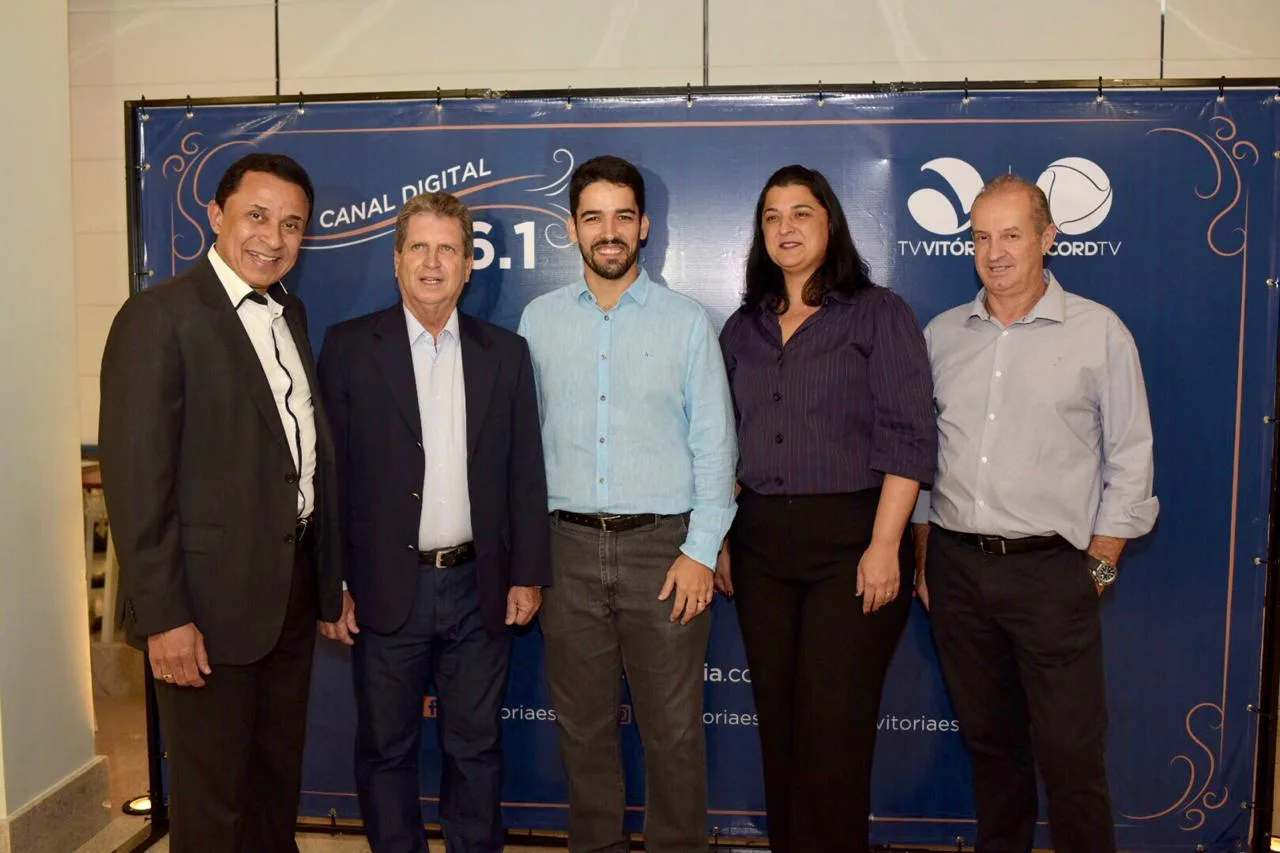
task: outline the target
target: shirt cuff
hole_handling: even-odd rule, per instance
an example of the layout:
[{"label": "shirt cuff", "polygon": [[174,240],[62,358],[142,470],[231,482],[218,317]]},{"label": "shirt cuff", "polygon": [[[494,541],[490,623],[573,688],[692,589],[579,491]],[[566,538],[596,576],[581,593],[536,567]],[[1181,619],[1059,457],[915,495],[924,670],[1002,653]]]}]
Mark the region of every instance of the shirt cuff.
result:
[{"label": "shirt cuff", "polygon": [[931,489],[921,488],[919,491],[916,503],[910,520],[912,524],[928,524],[930,520],[931,508]]},{"label": "shirt cuff", "polygon": [[715,566],[717,556],[721,545],[721,541],[715,541],[714,537],[705,533],[695,532],[691,530],[685,542],[680,549],[682,553],[713,571]]},{"label": "shirt cuff", "polygon": [[883,474],[890,474],[916,481],[923,486],[932,484],[936,473],[937,462],[935,453],[921,459],[913,460],[903,457],[896,457],[880,451],[874,451],[870,454],[868,467]]},{"label": "shirt cuff", "polygon": [[1092,534],[1129,540],[1138,538],[1150,532],[1154,526],[1159,510],[1158,498],[1154,496],[1136,503],[1117,506],[1111,505],[1104,499],[1093,527]]}]

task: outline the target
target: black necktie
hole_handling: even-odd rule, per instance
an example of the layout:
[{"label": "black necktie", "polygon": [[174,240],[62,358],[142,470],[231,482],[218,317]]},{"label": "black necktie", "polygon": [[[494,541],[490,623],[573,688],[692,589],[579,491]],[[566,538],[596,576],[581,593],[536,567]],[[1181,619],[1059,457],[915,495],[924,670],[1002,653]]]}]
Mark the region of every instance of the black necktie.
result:
[{"label": "black necktie", "polygon": [[[269,323],[272,339],[274,354],[278,365],[287,378],[288,384],[285,393],[285,410],[294,424],[294,438],[296,450],[296,467],[299,475],[298,480],[298,493],[302,497],[301,469],[303,461],[302,456],[300,423],[290,404],[291,395],[294,385],[292,377],[282,359],[273,316]],[[241,305],[246,299],[262,306],[268,305],[268,299],[262,293],[252,290],[241,299]]]}]

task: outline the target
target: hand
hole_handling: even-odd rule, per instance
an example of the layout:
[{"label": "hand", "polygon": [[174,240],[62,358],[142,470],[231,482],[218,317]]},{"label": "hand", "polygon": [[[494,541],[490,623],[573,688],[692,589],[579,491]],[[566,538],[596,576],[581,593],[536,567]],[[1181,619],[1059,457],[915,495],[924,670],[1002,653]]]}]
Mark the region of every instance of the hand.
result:
[{"label": "hand", "polygon": [[[1109,536],[1094,534],[1091,538],[1086,550],[1089,556],[1100,561],[1119,566],[1122,553],[1127,543],[1125,539]],[[1094,581],[1100,598],[1107,588]]]},{"label": "hand", "polygon": [[212,671],[209,665],[202,634],[193,623],[187,623],[176,628],[148,636],[148,655],[154,677],[164,683],[184,687],[203,687],[205,682],[201,675],[210,675]]},{"label": "hand", "polygon": [[524,626],[530,623],[540,608],[542,601],[542,591],[540,587],[532,586],[513,586],[508,590],[505,624],[509,626],[513,625]]},{"label": "hand", "polygon": [[713,580],[714,588],[730,600],[734,596],[734,591],[731,573],[731,564],[729,548],[727,538],[717,556]]},{"label": "hand", "polygon": [[916,565],[914,594],[919,598],[924,607],[928,612],[930,604],[925,572],[927,553],[928,540],[930,528],[927,524],[913,524],[912,528]]},{"label": "hand", "polygon": [[353,634],[358,634],[360,630],[357,626],[355,604],[353,598],[348,590],[343,590],[343,598],[342,611],[338,619],[334,622],[319,621],[319,628],[322,635],[327,639],[339,641],[348,646],[354,646]]},{"label": "hand", "polygon": [[663,586],[658,596],[658,601],[665,601],[674,594],[674,602],[670,620],[674,622],[678,620],[683,624],[687,624],[709,608],[714,594],[713,586],[714,576],[710,568],[681,553],[673,563],[666,575]]},{"label": "hand", "polygon": [[872,613],[892,601],[898,595],[900,580],[900,570],[897,543],[884,544],[874,541],[864,552],[859,562],[857,572],[857,595],[862,597],[864,614]]}]

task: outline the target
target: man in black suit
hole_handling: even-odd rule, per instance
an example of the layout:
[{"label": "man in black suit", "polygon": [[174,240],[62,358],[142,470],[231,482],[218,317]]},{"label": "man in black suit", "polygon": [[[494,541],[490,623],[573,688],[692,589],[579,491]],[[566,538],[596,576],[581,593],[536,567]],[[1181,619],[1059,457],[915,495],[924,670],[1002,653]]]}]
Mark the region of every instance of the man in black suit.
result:
[{"label": "man in black suit", "polygon": [[324,634],[353,645],[353,672],[358,713],[356,759],[357,790],[368,836],[374,853],[425,853],[418,760],[424,696],[435,682],[443,765],[440,816],[450,853],[489,853],[503,850],[501,713],[511,645],[506,626],[529,624],[541,604],[541,587],[550,584],[549,525],[539,419],[529,350],[520,336],[459,312],[456,307],[473,266],[473,232],[470,211],[453,195],[430,192],[405,203],[397,219],[394,260],[402,301],[391,308],[337,325],[328,331],[318,368],[322,392],[331,415],[338,454],[342,521],[348,544],[343,617]]},{"label": "man in black suit", "polygon": [[115,318],[106,344],[101,373],[100,453],[107,504],[120,563],[127,637],[149,657],[169,761],[171,850],[258,853],[293,851],[309,680],[317,619],[334,621],[341,611],[341,563],[333,444],[318,395],[303,305],[279,283],[296,261],[315,195],[309,177],[297,163],[283,155],[255,153],[236,161],[223,176],[208,210],[215,246],[188,271],[130,298]]}]

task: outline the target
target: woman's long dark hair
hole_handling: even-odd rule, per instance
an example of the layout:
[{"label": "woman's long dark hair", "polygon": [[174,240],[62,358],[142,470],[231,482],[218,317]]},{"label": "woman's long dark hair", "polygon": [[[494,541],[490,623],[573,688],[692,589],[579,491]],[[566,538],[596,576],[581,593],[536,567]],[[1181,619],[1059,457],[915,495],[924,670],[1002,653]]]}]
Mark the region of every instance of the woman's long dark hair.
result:
[{"label": "woman's long dark hair", "polygon": [[869,276],[869,268],[855,248],[845,215],[839,201],[826,178],[819,172],[800,165],[790,165],[777,170],[768,180],[760,193],[755,210],[752,242],[746,264],[743,306],[753,308],[762,304],[778,313],[783,313],[790,307],[782,270],[768,256],[762,222],[766,195],[774,187],[801,185],[809,189],[829,217],[828,244],[825,258],[806,284],[801,297],[806,305],[820,305],[825,294],[832,291],[850,294],[874,285]]}]

